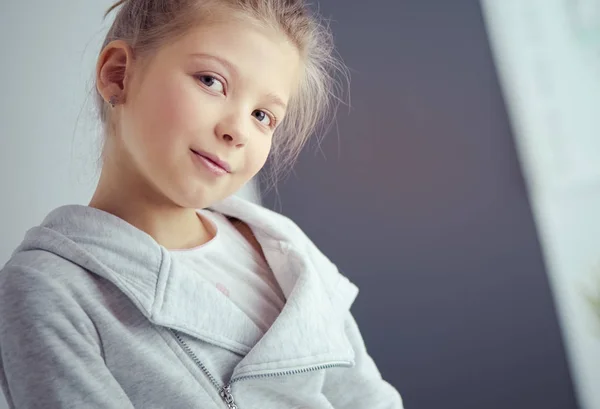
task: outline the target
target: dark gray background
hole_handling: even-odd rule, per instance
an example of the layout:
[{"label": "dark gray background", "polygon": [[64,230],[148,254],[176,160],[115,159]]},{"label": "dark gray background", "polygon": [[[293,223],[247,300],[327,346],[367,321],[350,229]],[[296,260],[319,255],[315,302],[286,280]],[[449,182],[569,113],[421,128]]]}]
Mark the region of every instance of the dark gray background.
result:
[{"label": "dark gray background", "polygon": [[352,70],[352,111],[342,107],[338,120],[339,130],[333,129],[323,143],[319,153],[315,148],[304,150],[293,176],[265,197],[264,204],[292,217],[361,290],[353,309],[370,352],[386,379],[401,391],[407,409],[573,409],[577,407],[528,197],[487,39],[480,6],[476,0],[433,1],[413,0],[320,0],[321,12],[331,18],[339,51]]}]

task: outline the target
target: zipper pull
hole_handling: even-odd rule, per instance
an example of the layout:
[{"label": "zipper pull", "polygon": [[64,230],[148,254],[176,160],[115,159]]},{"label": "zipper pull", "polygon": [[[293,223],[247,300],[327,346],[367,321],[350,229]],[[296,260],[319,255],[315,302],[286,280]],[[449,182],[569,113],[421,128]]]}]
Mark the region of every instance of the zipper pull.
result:
[{"label": "zipper pull", "polygon": [[229,384],[221,388],[220,393],[220,395],[225,402],[228,406],[228,409],[238,409],[237,405],[235,404],[233,396],[231,392],[231,385]]}]

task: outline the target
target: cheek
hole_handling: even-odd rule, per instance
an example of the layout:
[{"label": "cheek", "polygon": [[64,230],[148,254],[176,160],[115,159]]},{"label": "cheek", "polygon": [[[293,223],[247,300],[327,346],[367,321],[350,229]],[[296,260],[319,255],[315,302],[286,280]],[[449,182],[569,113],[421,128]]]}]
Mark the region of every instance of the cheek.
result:
[{"label": "cheek", "polygon": [[192,112],[189,94],[180,84],[173,80],[164,80],[157,83],[145,98],[144,104],[145,104],[144,114],[141,119],[148,133],[153,135],[157,140],[173,141],[173,136],[184,134],[189,124],[189,119]]},{"label": "cheek", "polygon": [[180,75],[150,77],[141,87],[136,103],[135,121],[137,130],[143,137],[146,147],[166,151],[171,150],[173,146],[188,144],[195,132],[194,126],[198,123],[198,102],[194,87],[193,79],[188,79]]},{"label": "cheek", "polygon": [[255,144],[249,152],[247,156],[248,172],[251,177],[258,173],[262,168],[265,164],[271,149],[271,140],[270,138]]}]

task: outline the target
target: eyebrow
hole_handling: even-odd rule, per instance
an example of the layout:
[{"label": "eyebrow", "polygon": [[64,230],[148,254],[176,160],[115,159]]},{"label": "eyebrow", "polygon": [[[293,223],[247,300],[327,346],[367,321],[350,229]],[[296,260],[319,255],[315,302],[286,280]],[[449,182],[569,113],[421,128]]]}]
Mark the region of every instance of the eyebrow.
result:
[{"label": "eyebrow", "polygon": [[[224,66],[227,70],[232,72],[234,75],[239,77],[239,71],[235,65],[229,61],[225,59],[211,54],[201,53],[194,53],[190,56],[201,58],[213,60],[219,63]],[[270,93],[265,96],[269,101],[279,106],[286,111],[287,106],[281,98],[277,95],[273,93]]]},{"label": "eyebrow", "polygon": [[280,106],[283,110],[287,110],[287,106],[280,97],[275,94],[271,93],[270,93],[266,95],[267,99],[273,103]]}]

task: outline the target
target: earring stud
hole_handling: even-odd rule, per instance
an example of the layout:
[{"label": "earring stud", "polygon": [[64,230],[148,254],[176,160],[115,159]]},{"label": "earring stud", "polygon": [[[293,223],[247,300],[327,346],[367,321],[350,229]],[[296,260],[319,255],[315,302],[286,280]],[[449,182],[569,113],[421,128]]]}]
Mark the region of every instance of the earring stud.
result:
[{"label": "earring stud", "polygon": [[114,95],[110,97],[109,102],[112,107],[113,109],[117,103],[117,97],[118,96]]}]

